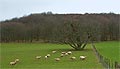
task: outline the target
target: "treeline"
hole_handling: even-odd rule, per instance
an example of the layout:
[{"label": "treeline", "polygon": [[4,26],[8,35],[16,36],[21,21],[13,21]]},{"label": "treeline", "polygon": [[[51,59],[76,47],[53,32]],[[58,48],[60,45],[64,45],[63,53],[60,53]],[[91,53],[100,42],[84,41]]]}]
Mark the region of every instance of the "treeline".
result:
[{"label": "treeline", "polygon": [[[48,13],[33,14],[26,16],[24,16],[20,18],[14,18],[10,20],[2,21],[0,23],[0,30],[1,40],[0,42],[31,42],[35,41],[46,42],[64,42],[69,40],[67,39],[71,36],[81,36],[79,37],[83,40],[87,38],[85,37],[88,33],[92,36],[92,40],[97,41],[117,40],[120,40],[119,28],[120,20],[119,22],[120,16],[119,14],[110,13],[92,14],[87,14],[89,13],[83,14],[53,14],[50,12],[46,12]],[[75,33],[73,32],[72,32],[70,27],[71,27],[74,26],[72,29],[73,30],[75,30],[77,35],[69,35]]]}]

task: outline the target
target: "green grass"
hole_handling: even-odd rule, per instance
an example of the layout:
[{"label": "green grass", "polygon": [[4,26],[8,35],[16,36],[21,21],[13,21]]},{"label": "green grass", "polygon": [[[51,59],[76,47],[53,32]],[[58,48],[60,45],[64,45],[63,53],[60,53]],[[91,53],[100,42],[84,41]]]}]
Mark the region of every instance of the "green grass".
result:
[{"label": "green grass", "polygon": [[109,41],[105,42],[95,43],[97,49],[100,53],[102,55],[105,57],[111,59],[109,60],[120,62],[120,42],[118,41]]},{"label": "green grass", "polygon": [[[99,68],[103,68],[101,64],[98,61],[90,45],[88,45],[84,51],[75,51],[70,47],[67,45],[56,44],[34,43],[2,43],[0,47],[1,49],[1,58],[0,56],[1,67],[2,69],[13,68],[30,68],[35,69],[33,68],[46,69],[76,69],[87,68],[94,69]],[[59,62],[55,61],[54,58],[59,57],[61,52],[64,51],[69,51],[67,50],[72,50],[73,54],[71,56],[75,56],[77,59],[75,61],[71,61],[69,58],[70,56],[66,56],[62,58],[61,59]],[[14,60],[15,58],[19,58],[20,60],[21,61],[17,64],[13,66],[9,65],[9,62]],[[86,60],[83,61],[79,59],[80,54],[81,55],[83,55],[87,56]],[[45,60],[44,56],[49,53],[51,54],[51,57],[46,60]],[[38,60],[39,59],[35,59],[35,56],[37,56],[40,55],[42,56],[42,58]],[[56,50],[58,51],[54,54],[52,54],[52,50]]]}]

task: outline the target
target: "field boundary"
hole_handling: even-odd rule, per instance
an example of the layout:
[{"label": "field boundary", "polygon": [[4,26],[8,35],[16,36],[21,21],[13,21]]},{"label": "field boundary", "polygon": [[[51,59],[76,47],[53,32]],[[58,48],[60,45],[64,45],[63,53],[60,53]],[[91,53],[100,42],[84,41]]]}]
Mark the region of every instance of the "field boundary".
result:
[{"label": "field boundary", "polygon": [[107,69],[120,69],[120,64],[116,61],[111,61],[110,59],[105,57],[98,52],[94,44],[92,43],[93,50],[95,53],[100,63],[102,63],[103,66]]}]

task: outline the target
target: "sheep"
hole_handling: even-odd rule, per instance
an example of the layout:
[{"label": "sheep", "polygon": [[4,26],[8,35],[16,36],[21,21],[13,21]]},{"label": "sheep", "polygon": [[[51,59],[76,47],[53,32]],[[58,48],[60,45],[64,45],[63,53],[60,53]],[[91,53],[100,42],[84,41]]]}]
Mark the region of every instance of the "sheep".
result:
[{"label": "sheep", "polygon": [[66,57],[68,54],[69,53],[65,53]]},{"label": "sheep", "polygon": [[15,59],[15,62],[19,62],[19,59]]},{"label": "sheep", "polygon": [[63,54],[59,55],[62,57],[65,55]]},{"label": "sheep", "polygon": [[47,54],[48,57],[50,57],[50,54]]},{"label": "sheep", "polygon": [[50,54],[47,54],[45,57],[46,60],[49,56],[50,58]]},{"label": "sheep", "polygon": [[40,56],[36,56],[36,59],[40,59],[42,57]]},{"label": "sheep", "polygon": [[75,60],[77,58],[75,57],[70,57],[71,60]]},{"label": "sheep", "polygon": [[65,54],[67,52],[62,52],[60,53]]},{"label": "sheep", "polygon": [[10,65],[15,65],[18,61],[19,63],[19,59],[15,59],[15,61],[10,62]]},{"label": "sheep", "polygon": [[66,52],[70,55],[73,53],[70,51]]},{"label": "sheep", "polygon": [[16,63],[16,61],[12,61],[11,63],[10,61],[10,65],[15,65]]},{"label": "sheep", "polygon": [[52,51],[52,53],[56,53],[56,51]]},{"label": "sheep", "polygon": [[60,58],[55,58],[56,61],[60,61]]},{"label": "sheep", "polygon": [[82,60],[85,60],[86,56],[80,56],[81,61]]},{"label": "sheep", "polygon": [[47,57],[49,56],[45,56],[45,59],[49,58]]}]

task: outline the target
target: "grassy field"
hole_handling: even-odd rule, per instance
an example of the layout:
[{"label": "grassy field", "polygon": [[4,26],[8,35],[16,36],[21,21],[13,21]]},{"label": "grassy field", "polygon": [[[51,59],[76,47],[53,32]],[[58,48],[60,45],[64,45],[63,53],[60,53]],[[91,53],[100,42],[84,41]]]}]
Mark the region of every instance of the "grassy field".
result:
[{"label": "grassy field", "polygon": [[[50,69],[76,69],[87,68],[94,69],[99,68],[103,68],[101,64],[98,61],[95,55],[95,54],[92,49],[91,45],[88,45],[84,51],[75,51],[70,47],[67,45],[56,44],[34,43],[2,43],[0,47],[1,49],[1,58],[0,56],[1,67],[2,69],[13,68],[33,68],[31,69],[35,68]],[[69,51],[70,49],[73,53],[72,55],[68,56],[62,57],[60,61],[58,61],[58,62],[54,60],[54,58],[59,57],[61,52],[64,51]],[[18,58],[20,59],[20,62],[18,64],[11,66],[9,63],[15,59]],[[81,55],[83,55],[87,56],[86,60],[83,60],[83,61],[79,59],[80,54]],[[44,58],[45,55],[49,53],[50,55],[51,53],[51,57],[47,59]],[[68,58],[71,56],[75,56],[76,58],[77,59],[73,61]],[[42,56],[41,59],[35,59],[35,56],[37,56],[40,55]],[[54,54],[52,54],[52,50],[56,50],[57,52]]]},{"label": "grassy field", "polygon": [[95,43],[97,49],[100,53],[101,54],[105,57],[106,57],[112,60],[112,61],[116,61],[120,62],[120,42],[118,41],[109,41],[105,42]]}]

